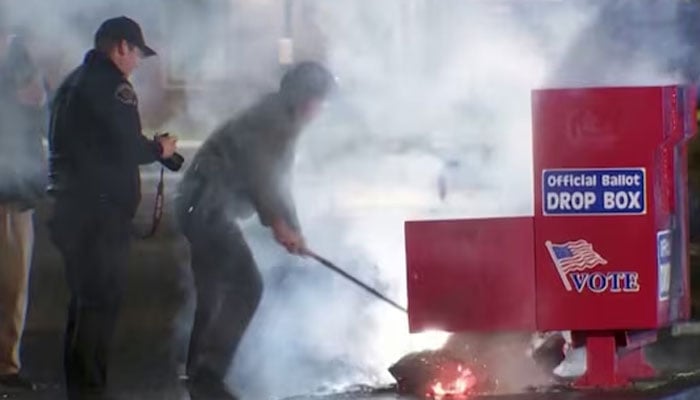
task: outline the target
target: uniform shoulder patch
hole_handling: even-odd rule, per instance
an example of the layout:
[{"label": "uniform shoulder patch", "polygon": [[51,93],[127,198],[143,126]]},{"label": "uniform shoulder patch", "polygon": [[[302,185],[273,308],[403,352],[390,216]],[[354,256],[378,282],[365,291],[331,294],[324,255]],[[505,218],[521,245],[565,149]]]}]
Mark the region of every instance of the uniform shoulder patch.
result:
[{"label": "uniform shoulder patch", "polygon": [[131,85],[127,83],[122,83],[117,86],[115,92],[115,96],[117,100],[127,105],[134,106],[138,106],[138,100],[136,94],[133,89]]}]

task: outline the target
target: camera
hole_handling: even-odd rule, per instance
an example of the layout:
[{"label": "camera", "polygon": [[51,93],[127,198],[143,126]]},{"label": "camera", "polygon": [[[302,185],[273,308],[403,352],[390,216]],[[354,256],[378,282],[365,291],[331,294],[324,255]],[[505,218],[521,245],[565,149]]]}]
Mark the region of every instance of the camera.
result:
[{"label": "camera", "polygon": [[168,169],[174,172],[176,172],[180,170],[185,160],[183,156],[176,152],[169,158],[164,159],[160,159],[159,162]]},{"label": "camera", "polygon": [[[162,158],[158,160],[163,166],[171,171],[176,172],[180,170],[185,160],[183,156],[176,152],[169,158]],[[160,137],[165,137],[169,135],[167,132],[162,134],[158,134],[154,136],[156,140]]]}]

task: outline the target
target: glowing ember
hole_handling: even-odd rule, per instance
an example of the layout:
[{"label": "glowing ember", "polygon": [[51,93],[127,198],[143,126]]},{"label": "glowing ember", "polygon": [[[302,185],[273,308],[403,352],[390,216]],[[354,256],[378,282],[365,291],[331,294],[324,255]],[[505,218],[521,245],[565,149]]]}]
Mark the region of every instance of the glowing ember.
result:
[{"label": "glowing ember", "polygon": [[462,398],[470,393],[470,392],[477,384],[477,379],[470,369],[459,364],[456,368],[456,372],[452,371],[442,371],[447,375],[453,375],[451,376],[445,376],[436,379],[434,383],[430,387],[430,392],[427,396],[439,399],[446,397],[455,397]]}]

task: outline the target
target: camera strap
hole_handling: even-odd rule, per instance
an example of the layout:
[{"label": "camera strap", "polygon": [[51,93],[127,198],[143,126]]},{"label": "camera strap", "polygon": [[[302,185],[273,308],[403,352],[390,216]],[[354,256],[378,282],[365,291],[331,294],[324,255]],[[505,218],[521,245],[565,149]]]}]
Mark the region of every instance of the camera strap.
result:
[{"label": "camera strap", "polygon": [[164,167],[161,166],[160,174],[152,216],[151,228],[146,234],[141,237],[143,239],[147,239],[153,237],[157,231],[159,225],[162,218],[163,209],[164,201]]}]

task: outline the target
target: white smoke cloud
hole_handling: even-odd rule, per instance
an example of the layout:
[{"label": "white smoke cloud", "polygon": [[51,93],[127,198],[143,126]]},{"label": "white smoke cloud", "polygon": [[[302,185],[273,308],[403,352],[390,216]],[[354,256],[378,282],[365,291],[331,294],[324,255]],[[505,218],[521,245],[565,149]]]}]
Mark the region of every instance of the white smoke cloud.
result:
[{"label": "white smoke cloud", "polygon": [[[356,275],[376,284],[389,296],[405,304],[406,292],[403,222],[408,219],[532,215],[532,192],[530,90],[546,86],[576,86],[661,84],[681,81],[682,77],[669,63],[678,54],[672,42],[678,38],[672,9],[657,13],[664,4],[649,1],[646,6],[624,2],[632,19],[653,17],[666,22],[662,33],[654,23],[635,28],[639,38],[633,41],[617,36],[630,21],[603,19],[606,2],[534,2],[522,7],[498,7],[492,2],[315,2],[315,25],[323,34],[329,64],[340,79],[342,97],[304,135],[300,147],[296,196],[310,245]],[[392,382],[385,368],[412,349],[405,316],[369,298],[340,277],[328,282],[330,272],[313,270],[323,268],[302,262],[297,268],[321,281],[300,278],[283,296],[285,306],[268,310],[255,335],[264,334],[267,343],[287,343],[287,331],[293,331],[297,347],[284,345],[284,351],[270,353],[264,393],[272,398],[307,391],[315,386],[336,387],[359,382]],[[442,176],[448,184],[447,197],[440,201],[437,184]],[[342,374],[319,367],[342,359]],[[508,376],[514,389],[528,381],[524,376]],[[242,351],[263,357],[262,346]],[[267,325],[284,318],[276,334]],[[292,380],[284,372],[294,370]],[[312,361],[302,358],[313,353]]]},{"label": "white smoke cloud", "polygon": [[[299,49],[300,54],[320,54],[339,78],[341,95],[303,135],[300,145],[295,191],[300,215],[309,246],[403,305],[407,301],[402,223],[408,219],[528,215],[532,213],[530,90],[542,86],[578,86],[670,83],[683,78],[669,61],[685,57],[692,48],[676,36],[674,8],[664,1],[503,1],[453,0],[436,2],[425,0],[346,1],[295,0],[295,12],[305,14],[307,24],[293,31],[316,30],[319,40]],[[274,88],[280,72],[276,59],[277,41],[284,33],[280,1],[226,1],[216,2],[112,0],[103,2],[67,0],[26,0],[0,3],[0,11],[10,21],[29,26],[45,39],[41,50],[58,60],[63,73],[79,63],[102,19],[123,13],[141,22],[147,38],[161,55],[160,59],[147,61],[134,79],[142,104],[164,100],[163,84],[184,87],[179,112],[161,125],[164,130],[201,138],[264,91]],[[267,283],[263,303],[245,339],[230,380],[248,399],[277,398],[321,389],[332,390],[356,383],[380,384],[392,382],[386,368],[414,347],[405,316],[373,298],[314,262],[286,255],[272,243],[269,233],[250,220],[245,229]],[[149,82],[153,70],[161,69],[162,82]],[[641,19],[605,18],[603,11]],[[440,199],[438,182],[446,183],[446,198]],[[664,20],[666,25],[639,21]]]},{"label": "white smoke cloud", "polygon": [[[316,25],[324,35],[329,64],[339,79],[342,95],[305,133],[301,141],[295,195],[310,246],[397,301],[406,304],[405,258],[402,226],[406,219],[481,216],[524,215],[532,214],[532,180],[530,132],[530,90],[543,84],[555,58],[565,46],[550,35],[538,38],[517,15],[482,4],[445,3],[388,1],[369,3],[315,3]],[[250,393],[272,398],[307,392],[316,388],[336,388],[355,383],[379,384],[392,382],[386,368],[413,349],[405,315],[372,298],[313,262],[277,261],[300,273],[283,291],[270,289],[266,295],[282,298],[276,307],[266,300],[235,368],[255,371],[255,375],[233,380],[240,383],[260,379],[261,371],[271,372]],[[440,201],[437,184],[441,174],[452,174],[446,201]],[[567,24],[565,38],[575,36],[577,27]],[[573,14],[572,6],[548,17]],[[590,19],[578,16],[578,31]],[[277,347],[267,353],[261,341]],[[451,160],[457,163],[451,171],[446,167]],[[541,48],[539,39],[550,46]]]}]

